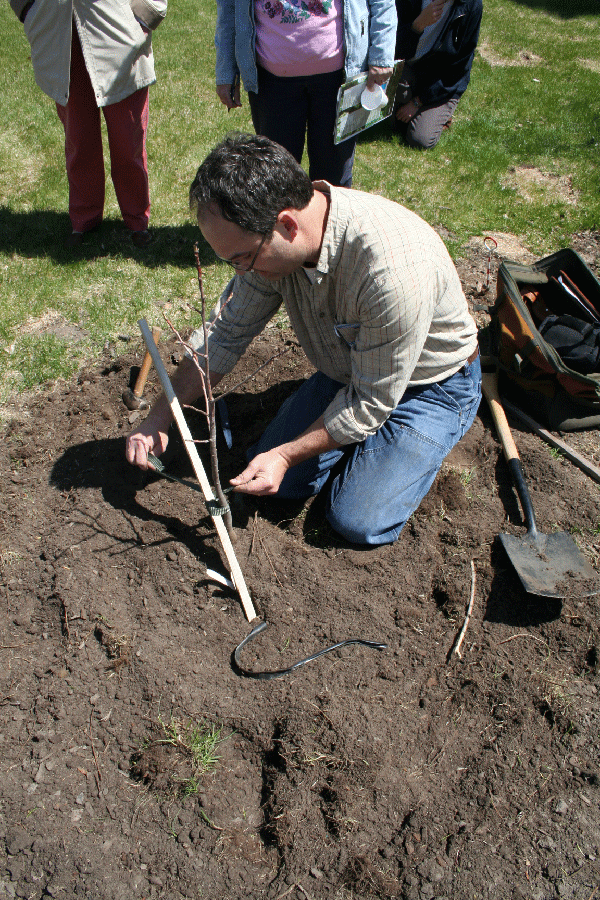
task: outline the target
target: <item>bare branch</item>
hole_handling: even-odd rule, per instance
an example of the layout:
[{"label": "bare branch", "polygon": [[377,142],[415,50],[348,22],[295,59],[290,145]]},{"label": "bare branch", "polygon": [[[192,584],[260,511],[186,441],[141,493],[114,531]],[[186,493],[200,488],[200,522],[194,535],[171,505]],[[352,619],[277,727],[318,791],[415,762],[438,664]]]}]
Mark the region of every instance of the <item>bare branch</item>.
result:
[{"label": "bare branch", "polygon": [[[202,383],[205,399],[209,429],[209,447],[213,479],[216,496],[221,508],[225,510],[223,520],[230,537],[234,535],[231,513],[220,480],[218,462],[216,432],[215,403],[210,380],[210,369],[208,347],[208,329],[206,317],[206,307],[199,253],[198,242],[194,246],[194,252],[198,278],[199,289],[201,300],[201,309],[204,344],[204,356],[205,366],[203,374]],[[199,368],[199,364],[195,353],[194,358]]]},{"label": "bare branch", "polygon": [[463,641],[470,619],[473,607],[475,594],[475,584],[476,578],[474,561],[471,559],[471,569],[472,573],[471,592],[470,598],[465,617],[462,627],[447,657],[448,661],[454,652],[461,660],[462,656],[460,650]]},{"label": "bare branch", "polygon": [[198,354],[189,342],[185,341],[179,332],[163,311],[163,316],[177,338],[178,342],[188,353],[201,377],[201,382],[205,403],[205,410],[200,410],[194,407],[189,407],[209,419],[209,408],[206,382],[207,376],[206,372],[198,362],[198,355],[202,356],[205,361],[206,368],[208,365],[208,357],[206,352]]},{"label": "bare branch", "polygon": [[[206,333],[210,334],[217,321],[221,318],[222,314],[228,305],[233,295],[233,288],[232,290],[224,303],[222,303],[212,322],[207,322],[206,329]],[[203,316],[202,309],[199,310],[197,307],[190,303],[188,303],[188,308],[198,313],[201,317]],[[198,247],[197,243],[194,247]]]}]

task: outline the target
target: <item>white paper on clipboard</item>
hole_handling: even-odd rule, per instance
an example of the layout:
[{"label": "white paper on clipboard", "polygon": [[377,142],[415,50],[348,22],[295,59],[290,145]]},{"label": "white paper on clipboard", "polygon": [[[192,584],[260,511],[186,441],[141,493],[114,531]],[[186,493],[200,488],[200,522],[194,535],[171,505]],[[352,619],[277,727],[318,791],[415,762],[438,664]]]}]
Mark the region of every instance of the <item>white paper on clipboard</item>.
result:
[{"label": "white paper on clipboard", "polygon": [[336,115],[334,130],[334,143],[338,144],[362,132],[388,117],[392,114],[397,87],[400,79],[404,64],[404,60],[397,60],[394,65],[394,69],[385,89],[389,101],[384,106],[372,111],[365,110],[361,105],[360,99],[368,78],[367,72],[352,77],[342,84],[338,91]]}]

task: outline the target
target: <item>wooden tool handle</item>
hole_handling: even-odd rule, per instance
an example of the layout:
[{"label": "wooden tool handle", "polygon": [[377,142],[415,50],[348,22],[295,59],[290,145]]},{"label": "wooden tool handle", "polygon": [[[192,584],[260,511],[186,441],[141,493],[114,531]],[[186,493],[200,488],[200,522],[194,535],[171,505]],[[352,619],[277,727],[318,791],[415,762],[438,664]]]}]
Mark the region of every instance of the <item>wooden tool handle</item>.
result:
[{"label": "wooden tool handle", "polygon": [[529,535],[534,538],[537,534],[537,525],[530,495],[526,483],[519,455],[499,396],[497,372],[482,372],[482,390],[490,408],[507,463],[509,467],[522,507]]},{"label": "wooden tool handle", "polygon": [[506,460],[510,463],[511,459],[519,459],[518,451],[515,443],[500,399],[498,388],[498,379],[497,372],[482,372],[482,389],[489,406],[503,449]]},{"label": "wooden tool handle", "polygon": [[[167,400],[183,441],[195,474],[206,500],[214,500],[213,490],[208,479],[194,441],[188,427],[180,405],[150,332],[147,322],[142,318],[138,323],[147,346],[153,360]],[[232,577],[248,621],[252,621],[257,616],[229,535],[221,517],[217,516],[212,516],[215,527],[229,564]]]},{"label": "wooden tool handle", "polygon": [[[149,350],[147,350],[144,357],[133,391],[134,397],[139,398],[142,396],[145,385],[152,363],[152,357]],[[155,345],[159,341],[161,334],[161,329],[157,327],[152,327],[152,335]]]}]

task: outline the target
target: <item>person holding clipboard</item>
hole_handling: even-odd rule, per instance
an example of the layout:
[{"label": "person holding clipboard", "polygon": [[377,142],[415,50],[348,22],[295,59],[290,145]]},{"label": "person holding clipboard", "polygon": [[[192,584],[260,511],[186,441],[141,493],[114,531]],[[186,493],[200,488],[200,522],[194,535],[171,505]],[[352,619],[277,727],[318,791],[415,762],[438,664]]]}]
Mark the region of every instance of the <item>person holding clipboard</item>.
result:
[{"label": "person holding clipboard", "polygon": [[394,0],[217,0],[216,49],[216,88],[219,99],[229,109],[241,107],[240,80],[248,94],[254,128],[257,134],[267,137],[284,147],[300,162],[307,145],[310,178],[339,186],[351,187],[355,139],[334,145],[334,133],[338,88],[348,78],[368,70],[369,87],[387,82],[393,70],[397,20]]}]

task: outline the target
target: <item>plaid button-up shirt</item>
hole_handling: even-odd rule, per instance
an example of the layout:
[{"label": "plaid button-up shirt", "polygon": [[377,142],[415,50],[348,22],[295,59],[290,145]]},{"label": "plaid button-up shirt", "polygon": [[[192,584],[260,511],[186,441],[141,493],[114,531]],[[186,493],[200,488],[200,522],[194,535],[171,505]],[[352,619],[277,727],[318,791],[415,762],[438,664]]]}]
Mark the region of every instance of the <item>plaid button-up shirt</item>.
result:
[{"label": "plaid button-up shirt", "polygon": [[[297,271],[271,284],[255,273],[237,274],[227,287],[212,314],[209,347],[211,372],[229,373],[252,340],[261,331],[283,303],[301,346],[316,369],[344,384],[324,414],[324,425],[333,439],[343,445],[361,441],[378,430],[398,404],[407,387],[441,381],[458,371],[477,346],[477,332],[453,263],[440,236],[416,214],[382,197],[317,182],[314,188],[330,194],[331,202],[317,269]],[[203,337],[201,328],[194,333],[190,342],[195,349],[203,349]],[[217,315],[230,292],[231,299]]]}]

